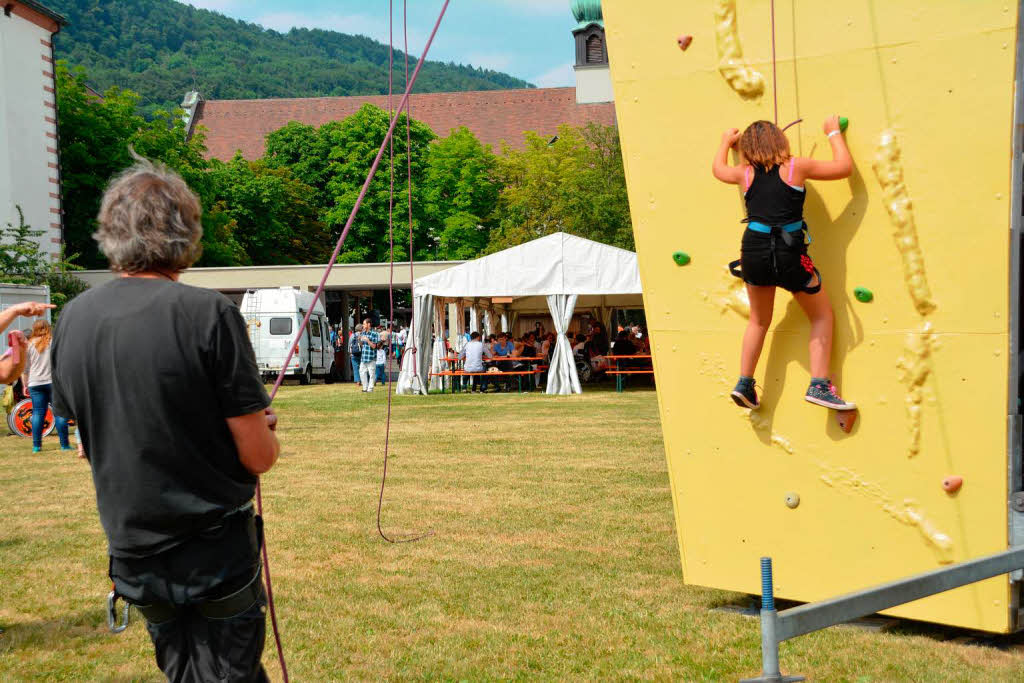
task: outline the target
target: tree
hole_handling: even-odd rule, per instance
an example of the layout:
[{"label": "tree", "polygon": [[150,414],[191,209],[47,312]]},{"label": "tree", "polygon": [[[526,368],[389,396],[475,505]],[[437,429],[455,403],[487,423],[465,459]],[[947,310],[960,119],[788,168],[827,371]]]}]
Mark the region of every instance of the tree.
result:
[{"label": "tree", "polygon": [[[390,120],[386,111],[366,103],[359,111],[331,130],[330,176],[327,187],[332,206],[326,211],[326,219],[335,237],[339,236],[356,200],[377,152],[384,139]],[[353,225],[340,258],[342,262],[381,262],[389,260],[388,210],[390,193],[389,154],[385,150],[385,155],[368,191],[357,219]],[[396,260],[408,260],[408,194],[406,190],[406,148],[404,135],[395,140],[394,255]],[[434,133],[423,123],[412,120],[410,154],[414,181],[422,175]],[[417,258],[424,258],[433,246],[426,231],[422,204],[414,198],[412,231]],[[396,130],[405,131],[405,118],[403,114],[399,119]]]},{"label": "tree", "polygon": [[233,221],[235,234],[251,263],[255,265],[323,263],[332,251],[333,242],[325,224],[319,219],[319,209],[312,200],[312,188],[293,178],[288,168],[271,168],[263,161],[250,162],[237,155],[230,163],[215,161],[209,175],[215,188],[217,209]]},{"label": "tree", "polygon": [[70,250],[80,254],[84,267],[106,267],[106,262],[91,237],[96,229],[96,218],[103,192],[110,179],[133,163],[131,148],[141,155],[163,163],[180,174],[199,197],[205,209],[203,246],[205,255],[201,263],[208,265],[235,265],[245,261],[246,257],[234,236],[232,223],[218,214],[214,204],[215,188],[207,172],[210,166],[205,157],[204,139],[201,133],[186,141],[183,121],[175,114],[159,111],[148,121],[135,113],[139,96],[130,91],[111,88],[100,99],[87,90],[85,72],[80,69],[72,73],[62,61],[57,64],[57,107],[60,120],[60,145],[66,243]]},{"label": "tree", "polygon": [[451,131],[448,137],[436,141],[431,147],[421,187],[420,197],[432,239],[437,245],[435,258],[444,259],[471,259],[479,255],[489,242],[490,232],[488,221],[497,205],[499,186],[494,177],[498,160],[488,146],[483,145],[467,127],[461,127]]},{"label": "tree", "polygon": [[328,122],[318,128],[293,121],[268,135],[266,139],[266,148],[264,159],[270,168],[289,168],[293,177],[314,189],[316,203],[325,212],[330,207],[332,198],[327,189],[331,170],[331,154],[333,147],[333,140],[343,122],[337,121]]},{"label": "tree", "polygon": [[51,302],[56,305],[55,315],[59,315],[60,310],[67,301],[88,288],[86,284],[70,273],[82,269],[73,263],[74,257],[65,257],[63,251],[56,261],[49,261],[45,254],[38,249],[38,238],[45,232],[41,230],[33,230],[24,220],[24,215],[20,206],[15,205],[19,219],[17,227],[8,222],[4,228],[0,228],[0,271],[4,282],[15,284],[38,285],[49,285],[51,293]]},{"label": "tree", "polygon": [[497,178],[502,187],[494,217],[496,223],[487,249],[491,252],[513,246],[556,232],[562,231],[615,246],[632,250],[634,245],[619,138],[615,128],[592,123],[582,129],[562,125],[554,142],[531,132],[525,134],[526,149],[514,150],[506,147],[497,167]]}]

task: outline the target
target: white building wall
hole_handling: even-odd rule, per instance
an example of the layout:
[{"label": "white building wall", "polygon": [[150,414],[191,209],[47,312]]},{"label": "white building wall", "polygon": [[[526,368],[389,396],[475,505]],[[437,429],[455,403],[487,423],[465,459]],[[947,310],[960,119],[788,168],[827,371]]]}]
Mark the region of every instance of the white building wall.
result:
[{"label": "white building wall", "polygon": [[606,63],[601,65],[579,65],[575,67],[577,104],[588,104],[614,102],[614,96],[609,67]]},{"label": "white building wall", "polygon": [[0,14],[0,225],[17,224],[16,204],[21,207],[26,221],[35,230],[45,231],[38,239],[41,251],[55,256],[59,254],[62,235],[61,230],[54,69],[50,44],[52,37],[50,31],[15,13],[8,17]]}]

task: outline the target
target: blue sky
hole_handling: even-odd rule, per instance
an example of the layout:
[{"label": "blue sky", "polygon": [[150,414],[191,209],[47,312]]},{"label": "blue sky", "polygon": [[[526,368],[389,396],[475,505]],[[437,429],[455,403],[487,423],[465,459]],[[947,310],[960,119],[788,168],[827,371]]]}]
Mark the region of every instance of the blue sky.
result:
[{"label": "blue sky", "polygon": [[[569,0],[452,0],[428,59],[471,64],[506,72],[542,87],[573,86],[574,47],[571,32],[575,22],[569,9]],[[386,44],[388,40],[387,0],[178,0],[283,32],[295,26],[326,29],[369,36]],[[441,6],[441,0],[408,0],[410,54],[420,54]],[[395,8],[395,45],[401,47],[401,0],[393,0]]]}]

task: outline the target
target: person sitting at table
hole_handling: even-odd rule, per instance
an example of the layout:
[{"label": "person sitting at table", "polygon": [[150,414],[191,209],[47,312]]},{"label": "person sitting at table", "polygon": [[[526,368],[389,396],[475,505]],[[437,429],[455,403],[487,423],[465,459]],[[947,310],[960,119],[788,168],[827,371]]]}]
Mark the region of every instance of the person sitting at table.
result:
[{"label": "person sitting at table", "polygon": [[[515,354],[515,344],[511,341],[506,333],[503,332],[497,335],[497,340],[492,347],[492,355],[496,358],[512,358]],[[498,362],[497,367],[503,371],[508,371],[512,369],[512,362],[507,360]]]},{"label": "person sitting at table", "polygon": [[[630,340],[629,334],[626,330],[622,330],[618,334],[612,348],[612,355],[617,356],[629,356],[636,355],[637,351],[635,346]],[[627,369],[633,366],[634,361],[625,360],[618,363],[620,369]]]},{"label": "person sitting at table", "polygon": [[[485,355],[490,358],[492,355],[480,340],[481,336],[479,332],[474,331],[470,335],[470,341],[464,346],[459,355],[459,359],[464,361],[463,370],[468,373],[484,373],[485,369],[483,359]],[[471,382],[474,391],[480,391],[482,394],[486,389],[488,381],[486,377],[480,377],[479,390],[476,386],[476,382]]]},{"label": "person sitting at table", "polygon": [[573,349],[574,355],[581,353],[585,350],[587,338],[582,334],[576,334],[573,343]]}]

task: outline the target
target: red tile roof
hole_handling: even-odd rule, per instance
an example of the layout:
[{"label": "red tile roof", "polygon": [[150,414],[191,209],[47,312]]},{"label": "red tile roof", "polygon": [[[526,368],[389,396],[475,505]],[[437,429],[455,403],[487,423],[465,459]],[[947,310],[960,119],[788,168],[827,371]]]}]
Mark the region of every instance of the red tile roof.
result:
[{"label": "red tile roof", "polygon": [[[574,88],[557,88],[414,94],[411,98],[412,117],[429,125],[435,133],[444,136],[454,127],[467,126],[483,142],[498,151],[502,141],[521,148],[524,130],[532,130],[544,135],[553,135],[560,124],[583,125],[592,121],[607,125],[616,125],[614,105],[610,103],[578,105]],[[228,160],[240,149],[246,158],[253,159],[263,156],[266,135],[292,121],[318,126],[330,121],[342,119],[354,113],[366,102],[387,108],[386,96],[367,96],[245,100],[210,100],[201,102],[195,124],[207,127],[206,142],[211,157]]]}]

